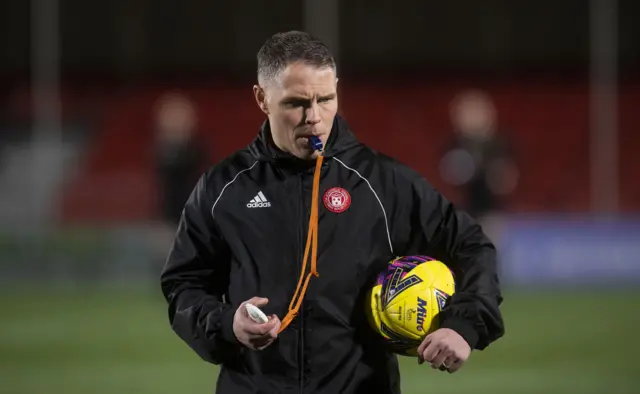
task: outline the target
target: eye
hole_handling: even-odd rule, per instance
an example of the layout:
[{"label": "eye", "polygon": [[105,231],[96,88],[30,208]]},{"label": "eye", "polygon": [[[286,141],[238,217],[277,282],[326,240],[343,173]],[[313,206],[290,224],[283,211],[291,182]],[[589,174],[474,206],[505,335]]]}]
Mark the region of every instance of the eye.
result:
[{"label": "eye", "polygon": [[299,107],[301,106],[301,102],[296,100],[290,100],[292,101],[287,101],[283,103],[284,106],[290,108],[294,108]]},{"label": "eye", "polygon": [[309,107],[310,105],[310,100],[302,99],[288,99],[290,100],[285,100],[282,105],[286,107],[287,108],[294,108]]}]

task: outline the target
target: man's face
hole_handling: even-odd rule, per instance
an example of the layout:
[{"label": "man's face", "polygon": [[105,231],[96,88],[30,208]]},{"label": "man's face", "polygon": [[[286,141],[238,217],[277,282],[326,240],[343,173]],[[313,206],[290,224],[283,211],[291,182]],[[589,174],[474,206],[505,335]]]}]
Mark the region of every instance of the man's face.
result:
[{"label": "man's face", "polygon": [[318,68],[301,63],[293,63],[281,72],[274,81],[268,82],[263,86],[254,86],[254,92],[259,106],[268,117],[274,142],[280,149],[302,159],[310,159],[317,156],[317,152],[312,149],[307,138],[311,136],[319,136],[324,146],[328,139],[338,107],[337,90],[336,92],[337,78],[332,68]]},{"label": "man's face", "polygon": [[469,95],[469,96],[461,98],[459,102],[455,107],[452,114],[453,118],[453,122],[457,129],[466,135],[479,138],[486,137],[493,131],[495,120],[495,111],[491,102],[486,98],[479,96]]}]

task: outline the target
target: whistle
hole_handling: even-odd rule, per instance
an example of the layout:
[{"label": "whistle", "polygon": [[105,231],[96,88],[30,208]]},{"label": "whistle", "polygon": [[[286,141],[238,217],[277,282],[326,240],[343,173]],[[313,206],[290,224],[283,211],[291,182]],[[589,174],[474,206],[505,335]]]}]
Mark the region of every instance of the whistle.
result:
[{"label": "whistle", "polygon": [[321,139],[317,136],[312,136],[308,138],[311,145],[311,147],[315,150],[320,151],[323,149],[323,145]]}]

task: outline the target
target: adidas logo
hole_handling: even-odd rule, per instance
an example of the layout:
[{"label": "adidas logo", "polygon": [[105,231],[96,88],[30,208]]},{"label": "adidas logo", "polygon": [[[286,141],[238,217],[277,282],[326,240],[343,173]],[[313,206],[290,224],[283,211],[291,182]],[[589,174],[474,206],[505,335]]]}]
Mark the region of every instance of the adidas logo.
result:
[{"label": "adidas logo", "polygon": [[256,208],[271,207],[271,203],[267,200],[263,193],[260,191],[247,205],[248,208]]}]

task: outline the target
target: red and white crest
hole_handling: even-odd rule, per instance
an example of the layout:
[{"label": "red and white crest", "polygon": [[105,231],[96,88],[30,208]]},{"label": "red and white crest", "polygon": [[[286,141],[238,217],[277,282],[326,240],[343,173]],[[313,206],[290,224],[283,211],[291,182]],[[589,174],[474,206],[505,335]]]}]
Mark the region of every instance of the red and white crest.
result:
[{"label": "red and white crest", "polygon": [[351,202],[351,197],[349,193],[344,189],[339,187],[335,187],[326,191],[323,198],[324,203],[327,209],[335,213],[339,213],[343,212],[350,206]]}]

